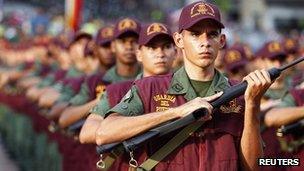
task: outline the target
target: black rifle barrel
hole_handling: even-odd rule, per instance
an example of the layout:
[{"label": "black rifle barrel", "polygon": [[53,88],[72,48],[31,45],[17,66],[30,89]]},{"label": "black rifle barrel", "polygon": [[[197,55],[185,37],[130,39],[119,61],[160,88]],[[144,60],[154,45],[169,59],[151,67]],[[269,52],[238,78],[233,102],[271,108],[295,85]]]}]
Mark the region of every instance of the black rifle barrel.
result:
[{"label": "black rifle barrel", "polygon": [[289,134],[292,134],[298,131],[302,128],[304,127],[304,119],[301,119],[301,120],[292,124],[286,125],[281,127],[278,131],[279,135],[282,136]]},{"label": "black rifle barrel", "polygon": [[304,56],[302,57],[301,57],[295,60],[290,63],[284,65],[279,68],[280,71],[284,71],[284,70],[293,66],[303,61],[304,60]]},{"label": "black rifle barrel", "polygon": [[[194,122],[206,114],[206,109],[200,108],[185,117],[176,120],[164,125],[155,128],[135,137],[129,139],[123,142],[123,144],[127,150],[135,150],[139,145],[152,139],[160,137]],[[223,95],[211,103],[213,108],[217,108],[226,103],[244,94],[246,90],[247,86],[247,82],[243,82],[229,88],[224,91]],[[273,68],[268,71],[272,81],[273,80],[280,76],[281,72],[282,71],[304,60],[304,57],[302,57],[290,63],[279,68]],[[113,144],[108,144],[97,147],[98,151],[101,153],[109,152],[121,143],[111,143]],[[105,148],[109,146],[111,148]]]},{"label": "black rifle barrel", "polygon": [[87,119],[82,119],[78,121],[77,122],[69,126],[67,130],[70,132],[76,133],[80,132],[80,131],[86,120]]}]

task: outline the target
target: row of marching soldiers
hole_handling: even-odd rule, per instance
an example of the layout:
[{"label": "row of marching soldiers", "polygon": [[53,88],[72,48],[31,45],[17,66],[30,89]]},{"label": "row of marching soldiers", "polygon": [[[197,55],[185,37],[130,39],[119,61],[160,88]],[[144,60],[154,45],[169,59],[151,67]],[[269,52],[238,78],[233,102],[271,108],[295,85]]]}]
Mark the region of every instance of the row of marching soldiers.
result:
[{"label": "row of marching soldiers", "polygon": [[[0,130],[4,140],[22,169],[27,170],[92,170],[97,169],[95,165],[99,158],[95,151],[95,144],[103,144],[98,137],[103,135],[100,127],[109,110],[117,105],[123,97],[124,102],[139,97],[133,97],[132,89],[133,81],[152,76],[171,74],[183,67],[183,55],[180,49],[176,47],[170,28],[161,23],[140,24],[137,20],[130,18],[125,18],[118,21],[114,27],[106,26],[100,29],[95,37],[89,34],[81,32],[77,33],[71,41],[67,42],[64,36],[59,36],[51,39],[43,37],[37,37],[34,43],[26,42],[18,46],[2,45],[0,53],[1,63],[0,84],[1,88],[0,99],[1,103]],[[304,64],[300,63],[282,74],[271,86],[263,96],[260,106],[261,132],[263,140],[265,158],[300,158],[300,165],[304,166],[303,129],[304,107]],[[259,69],[279,67],[296,59],[304,54],[303,42],[296,38],[287,38],[281,41],[268,41],[254,54],[248,44],[238,42],[232,45],[225,45],[219,52],[215,61],[215,68],[230,79],[241,81],[249,72]],[[111,161],[108,154],[103,155],[103,170],[125,170],[129,168],[130,155],[121,153]],[[126,105],[120,104],[118,110],[126,111],[130,114],[140,112],[138,108]],[[178,170],[180,165],[165,158],[163,162],[167,163],[166,170]],[[166,100],[156,109],[160,111],[168,109],[168,97],[158,97]],[[283,167],[277,168],[268,166],[259,169],[270,170],[288,170],[294,167]],[[142,160],[140,152],[133,154],[138,161]],[[194,80],[190,80],[190,84],[194,87],[199,83]],[[231,101],[229,105],[234,109],[237,102]],[[204,91],[198,88],[196,94]],[[203,86],[210,86],[211,82],[207,83]],[[204,135],[194,134],[199,137]],[[176,90],[180,89],[177,84]],[[161,170],[165,168],[155,168]]]}]

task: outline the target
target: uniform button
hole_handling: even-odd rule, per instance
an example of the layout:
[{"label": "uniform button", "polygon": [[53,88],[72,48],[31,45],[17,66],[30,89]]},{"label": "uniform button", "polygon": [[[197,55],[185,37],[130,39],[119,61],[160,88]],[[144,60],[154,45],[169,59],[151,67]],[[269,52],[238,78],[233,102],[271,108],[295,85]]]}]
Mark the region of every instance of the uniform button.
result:
[{"label": "uniform button", "polygon": [[128,106],[124,104],[124,105],[121,106],[122,109],[127,109],[128,107]]}]

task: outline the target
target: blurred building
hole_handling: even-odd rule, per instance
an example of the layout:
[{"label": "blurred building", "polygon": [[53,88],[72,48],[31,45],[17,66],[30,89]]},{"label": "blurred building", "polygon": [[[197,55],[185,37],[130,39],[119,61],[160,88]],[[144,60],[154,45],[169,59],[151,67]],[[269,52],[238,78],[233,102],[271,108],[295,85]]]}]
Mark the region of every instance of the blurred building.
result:
[{"label": "blurred building", "polygon": [[237,0],[239,5],[239,13],[241,17],[241,25],[245,28],[251,29],[255,28],[256,29],[260,29],[263,31],[275,30],[283,33],[287,33],[291,30],[297,29],[296,30],[300,31],[304,29],[304,4],[303,0],[245,0]]}]

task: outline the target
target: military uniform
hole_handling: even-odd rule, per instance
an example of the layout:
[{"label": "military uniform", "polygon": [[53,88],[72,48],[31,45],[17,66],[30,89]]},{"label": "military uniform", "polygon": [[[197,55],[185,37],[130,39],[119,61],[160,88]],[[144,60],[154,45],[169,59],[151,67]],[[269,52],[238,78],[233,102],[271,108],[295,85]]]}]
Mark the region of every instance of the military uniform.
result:
[{"label": "military uniform", "polygon": [[[78,93],[72,98],[69,101],[71,105],[81,105],[96,98],[96,95],[99,93],[103,93],[99,91],[104,91],[101,89],[105,89],[105,87],[108,83],[103,81],[102,78],[103,74],[101,73],[95,73],[87,77],[83,83],[82,82],[81,87]],[[99,90],[100,89],[102,90]]]},{"label": "military uniform", "polygon": [[[303,106],[304,104],[304,89],[291,89],[288,94],[285,95],[282,99],[282,101],[279,107],[288,107]],[[304,145],[302,144],[298,149],[286,155],[293,158],[299,158],[300,162],[299,166],[289,167],[287,167],[287,170],[299,170],[303,167],[304,155]],[[290,141],[288,140],[295,141],[299,141],[298,138],[302,138],[303,140],[303,137],[299,137],[297,138],[293,136],[287,136],[285,141]],[[303,117],[302,119],[304,119]]]},{"label": "military uniform", "polygon": [[[78,94],[73,97],[69,102],[73,105],[80,105],[92,100],[103,93],[104,89],[105,89],[105,85],[122,81],[131,80],[138,74],[136,73],[133,75],[135,76],[125,77],[118,75],[116,66],[112,66],[106,73],[101,73],[97,70],[96,73],[89,76],[87,77],[85,82],[81,85],[81,89]],[[109,26],[108,27],[104,27],[99,30],[96,37],[95,43],[99,46],[104,46],[108,44],[113,40],[114,36],[114,28]],[[127,30],[133,32],[135,31],[133,30]],[[139,73],[140,69],[138,69]]]},{"label": "military uniform", "polygon": [[[205,122],[198,130],[190,134],[186,141],[185,141],[169,155],[156,166],[154,170],[173,170],[177,171],[182,170],[237,170],[240,166],[239,150],[240,141],[243,129],[244,114],[244,100],[237,98],[219,108],[214,110],[213,119]],[[105,117],[109,116],[112,112],[127,116],[137,116],[147,113],[160,112],[182,105],[199,96],[203,97],[212,95],[225,89],[231,86],[228,79],[216,70],[213,78],[211,82],[190,80],[184,66],[173,74],[158,76],[147,77],[140,80],[135,81],[132,87],[119,104],[109,110]],[[204,19],[212,19],[218,26],[218,28],[224,28],[220,18],[220,12],[216,6],[209,3],[201,2],[195,2],[183,8],[181,14],[179,21],[179,34],[183,30],[189,28],[198,22]],[[145,151],[149,157],[168,141],[174,135],[170,134],[157,140],[148,144]],[[142,158],[140,158],[138,163],[142,163]]]},{"label": "military uniform", "polygon": [[35,62],[34,66],[35,70],[29,75],[32,76],[38,76],[43,77],[47,75],[48,73],[52,71],[53,72],[58,69],[58,65],[57,63],[53,63],[49,65],[50,64],[46,64],[40,63],[42,62],[38,60],[36,61]]},{"label": "military uniform", "polygon": [[247,73],[246,65],[247,65],[248,61],[249,63],[248,58],[249,58],[245,52],[245,48],[243,46],[239,45],[234,45],[226,50],[225,53],[223,60],[226,65],[225,66],[227,73],[231,79],[241,80]]},{"label": "military uniform", "polygon": [[37,87],[40,88],[41,88],[45,87],[50,86],[56,82],[64,78],[67,72],[66,70],[60,69],[53,73],[49,73],[42,81],[38,83]]},{"label": "military uniform", "polygon": [[85,79],[85,76],[83,72],[81,71],[80,71],[74,67],[70,67],[68,71],[66,73],[64,79],[57,81],[53,86],[53,88],[59,92],[60,92],[61,96],[60,94],[59,102],[67,101],[71,99],[80,89],[80,87],[82,83]]},{"label": "military uniform", "polygon": [[[117,72],[117,68],[115,65],[109,69],[106,73],[102,74],[103,73],[96,73],[95,77],[94,74],[86,79],[88,80],[82,85],[81,84],[81,89],[77,95],[70,101],[72,105],[79,105],[84,104],[84,103],[94,99],[97,96],[101,95],[101,91],[103,92],[105,90],[98,90],[101,89],[105,89],[105,86],[109,84],[126,81],[129,80],[134,80],[135,77],[141,72],[141,68],[139,66],[136,72],[132,75],[127,77],[119,75]],[[101,29],[98,34],[99,39],[95,41],[97,45],[103,45],[111,42],[113,38],[113,30],[109,28],[111,27],[106,27],[102,29]],[[126,27],[127,28],[123,28],[119,32],[116,25],[115,37],[117,37],[124,33],[129,32],[133,32],[137,34],[139,30],[140,26],[137,22],[135,29]],[[119,23],[125,21],[123,20],[117,23],[119,24]],[[129,19],[130,20],[131,24],[133,20]]]},{"label": "military uniform", "polygon": [[127,77],[121,76],[117,73],[117,69],[116,66],[114,66],[108,70],[105,74],[103,78],[104,81],[112,83],[124,81],[131,80],[135,78],[141,71],[141,70],[139,66],[137,71],[134,75]]},{"label": "military uniform", "polygon": [[[128,80],[130,81],[124,81],[109,85],[106,87],[106,91],[100,96],[100,100],[99,101],[90,111],[90,113],[98,114],[102,116],[104,116],[106,112],[117,104],[119,103],[119,102],[132,86],[134,81],[132,80]],[[139,74],[136,78],[135,80],[141,79],[142,78],[142,74]]]},{"label": "military uniform", "polygon": [[[266,127],[264,123],[264,120],[262,118],[261,128],[262,126],[261,132],[262,138],[265,144],[264,153],[265,158],[277,158],[286,154],[280,149],[280,144],[276,136],[276,131],[277,129],[273,127]],[[284,61],[286,57],[286,54],[282,46],[279,42],[275,41],[270,41],[265,43],[259,51],[258,55],[262,58],[264,59],[273,60]],[[265,102],[266,102],[270,100],[274,100],[272,101],[278,100],[284,97],[288,92],[286,85],[283,85],[283,87],[278,89],[275,89],[269,88],[264,95],[262,101],[262,106],[264,101]],[[263,171],[263,169],[268,170],[275,169],[278,167],[273,166],[270,166],[261,168]],[[265,112],[260,116],[264,119]],[[282,167],[277,170],[282,170],[286,169]],[[275,107],[277,106],[273,106],[271,107]],[[265,109],[268,110],[270,109]]]},{"label": "military uniform", "polygon": [[[239,145],[243,127],[244,100],[236,99],[223,106],[215,111],[212,120],[208,121],[179,147],[172,154],[168,156],[156,166],[156,170],[219,170],[224,168],[228,170],[237,170],[239,166]],[[229,87],[230,85],[227,78],[217,71],[211,83],[201,82],[200,84],[206,91],[196,93],[197,87],[194,88],[183,66],[176,73],[163,76],[150,77],[135,81],[135,84],[122,100],[122,101],[113,108],[109,110],[106,116],[114,112],[126,116],[134,116],[152,112],[168,110],[169,108],[179,106],[199,96],[203,97],[212,95]],[[157,143],[151,143],[147,150],[149,156],[161,147],[168,139],[157,140]]]}]

